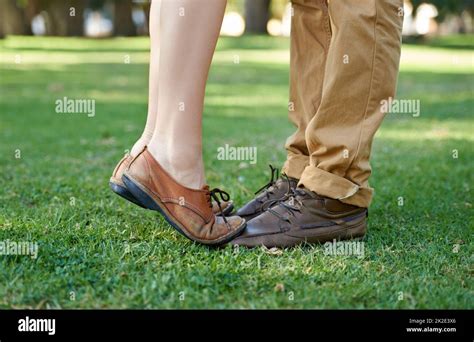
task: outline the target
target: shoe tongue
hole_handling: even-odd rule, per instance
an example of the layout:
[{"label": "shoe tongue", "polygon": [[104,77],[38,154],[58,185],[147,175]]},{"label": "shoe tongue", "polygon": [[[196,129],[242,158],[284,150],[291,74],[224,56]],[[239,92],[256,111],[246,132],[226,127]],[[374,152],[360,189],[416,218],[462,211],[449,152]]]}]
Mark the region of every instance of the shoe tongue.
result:
[{"label": "shoe tongue", "polygon": [[303,197],[301,198],[309,197],[313,199],[317,199],[318,197],[318,195],[310,190],[303,187],[299,187],[295,189],[295,193],[297,197]]},{"label": "shoe tongue", "polygon": [[297,184],[298,184],[299,180],[298,182],[298,179],[289,177],[290,182]]}]

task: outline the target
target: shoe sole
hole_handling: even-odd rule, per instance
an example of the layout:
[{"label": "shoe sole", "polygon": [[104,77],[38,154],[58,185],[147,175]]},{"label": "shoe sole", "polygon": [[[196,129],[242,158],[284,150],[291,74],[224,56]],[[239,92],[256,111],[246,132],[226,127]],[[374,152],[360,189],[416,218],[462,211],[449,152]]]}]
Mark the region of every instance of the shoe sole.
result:
[{"label": "shoe sole", "polygon": [[[142,208],[147,209],[154,210],[152,209],[147,207],[133,196],[133,195],[128,189],[113,182],[109,182],[109,185],[112,191],[123,198]],[[221,212],[215,214],[215,215],[220,216],[224,215],[225,216],[230,216],[233,210],[234,210],[234,206],[232,202],[228,207],[227,207]]]},{"label": "shoe sole", "polygon": [[113,182],[109,182],[109,185],[112,191],[121,197],[131,202],[136,205],[140,206],[139,207],[147,209],[143,204],[138,201],[128,189]]},{"label": "shoe sole", "polygon": [[126,186],[135,198],[136,198],[145,205],[148,209],[158,211],[173,228],[186,237],[191,240],[209,246],[218,246],[227,243],[243,232],[246,226],[245,220],[240,227],[239,227],[230,234],[215,240],[210,241],[208,240],[202,240],[194,237],[187,232],[186,228],[182,226],[179,222],[175,222],[173,218],[159,198],[155,200],[148,190],[138,182],[132,178],[124,174],[122,179]]}]

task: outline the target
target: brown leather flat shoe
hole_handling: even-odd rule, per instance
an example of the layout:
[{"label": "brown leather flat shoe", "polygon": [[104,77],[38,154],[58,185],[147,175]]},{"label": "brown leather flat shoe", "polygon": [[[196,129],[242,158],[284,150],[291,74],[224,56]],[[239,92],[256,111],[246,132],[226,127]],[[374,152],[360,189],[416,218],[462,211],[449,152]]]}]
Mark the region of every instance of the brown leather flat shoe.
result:
[{"label": "brown leather flat shoe", "polygon": [[[109,181],[109,185],[111,190],[123,198],[143,208],[149,209],[144,205],[137,199],[133,195],[126,187],[122,180],[123,173],[128,167],[133,158],[130,154],[126,154],[119,162],[115,168]],[[225,215],[229,216],[234,208],[233,201],[228,200],[226,201],[221,201],[219,206],[217,202],[213,201],[212,209],[215,215]]]},{"label": "brown leather flat shoe", "polygon": [[212,198],[221,206],[218,194],[224,201],[228,200],[228,194],[218,189],[209,190],[207,185],[198,190],[185,187],[176,182],[160,165],[148,151],[146,146],[132,161],[123,174],[122,179],[128,190],[145,206],[150,209],[159,211],[176,230],[193,241],[208,245],[218,245],[226,243],[239,234],[245,229],[246,224],[245,220],[237,216],[225,217],[216,216],[212,209]]},{"label": "brown leather flat shoe", "polygon": [[231,242],[234,245],[253,247],[263,245],[267,247],[289,247],[304,243],[319,243],[336,239],[344,240],[363,237],[366,233],[367,221],[367,209],[343,203],[337,200],[318,195],[304,188],[296,188],[286,201],[282,201],[248,222],[244,232]]}]

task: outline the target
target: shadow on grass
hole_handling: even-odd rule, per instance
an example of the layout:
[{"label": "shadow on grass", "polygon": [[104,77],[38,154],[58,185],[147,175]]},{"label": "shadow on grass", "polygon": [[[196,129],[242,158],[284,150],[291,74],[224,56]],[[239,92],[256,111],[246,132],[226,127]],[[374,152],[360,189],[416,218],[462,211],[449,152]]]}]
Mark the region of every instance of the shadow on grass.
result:
[{"label": "shadow on grass", "polygon": [[[3,49],[12,51],[47,52],[61,52],[82,53],[105,52],[120,52],[124,53],[131,52],[149,52],[148,38],[144,37],[134,38],[141,39],[136,41],[140,45],[127,45],[128,42],[134,42],[133,38],[126,39],[122,38],[115,38],[123,40],[123,47],[108,46],[115,41],[113,38],[104,40],[105,44],[100,47],[101,39],[81,38],[72,38],[75,44],[79,43],[85,44],[89,43],[91,46],[76,46],[72,45],[68,46],[67,38],[47,37],[51,41],[49,45],[35,45],[35,37],[27,37],[29,44],[28,46],[26,42],[18,46],[8,46],[8,39],[3,41]],[[217,51],[236,50],[274,50],[289,49],[289,38],[283,37],[272,37],[270,40],[268,36],[260,35],[249,35],[251,36],[233,37],[220,37],[216,49]]]},{"label": "shadow on grass", "polygon": [[[91,63],[63,65],[63,70],[49,70],[38,65],[33,66],[27,70],[17,69],[2,69],[1,91],[3,95],[0,100],[6,116],[11,112],[16,113],[21,112],[23,120],[29,117],[34,119],[35,113],[44,108],[54,111],[53,102],[64,97],[73,98],[95,98],[98,110],[119,113],[139,113],[143,111],[147,101],[147,89],[148,65],[136,63],[127,65],[107,63]],[[288,90],[288,68],[283,65],[267,65],[256,63],[241,64],[237,72],[231,67],[222,63],[214,63],[211,69],[206,95],[206,105],[219,105],[224,110],[216,115],[245,116],[244,111],[250,112],[248,116],[265,115],[286,116],[286,107]],[[399,77],[398,98],[420,100],[422,113],[418,120],[432,119],[443,120],[455,117],[465,119],[472,116],[471,109],[474,105],[472,97],[472,84],[474,76],[460,73],[418,72],[402,72]]]},{"label": "shadow on grass", "polygon": [[459,35],[444,36],[432,38],[426,38],[422,36],[412,37],[403,37],[403,44],[414,46],[423,47],[432,47],[449,49],[458,50],[460,49],[465,50],[474,50],[474,34],[457,34]]}]

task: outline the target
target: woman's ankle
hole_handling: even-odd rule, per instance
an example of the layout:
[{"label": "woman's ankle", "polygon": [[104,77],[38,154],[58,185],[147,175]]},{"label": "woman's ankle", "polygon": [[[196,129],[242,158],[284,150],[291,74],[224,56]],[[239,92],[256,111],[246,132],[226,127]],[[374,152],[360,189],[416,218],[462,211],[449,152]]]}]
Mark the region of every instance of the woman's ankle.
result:
[{"label": "woman's ankle", "polygon": [[141,138],[139,138],[132,147],[130,151],[130,155],[133,157],[134,157],[140,153],[147,144],[148,143]]},{"label": "woman's ankle", "polygon": [[205,179],[204,165],[200,149],[195,151],[188,149],[184,152],[171,151],[162,144],[157,146],[152,141],[148,146],[148,151],[163,168],[166,171],[180,184],[186,187],[194,189],[201,189],[206,184]]},{"label": "woman's ankle", "polygon": [[146,132],[143,132],[141,136],[135,143],[132,147],[130,151],[130,155],[134,157],[140,153],[143,149],[144,147],[148,145],[151,140],[152,136],[152,135],[145,131]]}]

